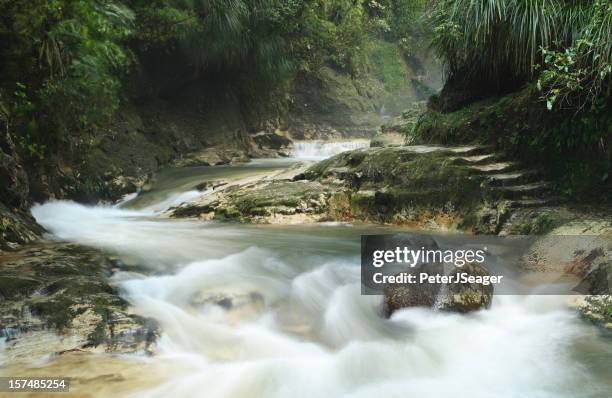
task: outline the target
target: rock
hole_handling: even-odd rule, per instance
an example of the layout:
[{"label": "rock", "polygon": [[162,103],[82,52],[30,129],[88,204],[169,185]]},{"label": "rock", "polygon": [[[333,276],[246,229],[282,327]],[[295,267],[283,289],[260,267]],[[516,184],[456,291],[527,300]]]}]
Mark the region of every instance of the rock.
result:
[{"label": "rock", "polygon": [[290,138],[275,132],[260,132],[250,137],[251,141],[249,156],[252,158],[268,158],[287,157],[291,156],[293,144],[293,142]]},{"label": "rock", "polygon": [[[444,285],[441,290],[434,305],[436,309],[443,311],[466,313],[479,310],[483,308],[490,308],[494,289],[492,284],[486,285],[479,283],[465,283],[458,284],[456,283]],[[450,276],[455,276],[459,273],[466,273],[471,276],[490,276],[489,271],[481,265],[476,263],[469,263],[460,268],[458,267],[451,271]]]},{"label": "rock", "polygon": [[240,185],[230,185],[201,198],[200,202],[196,204],[186,203],[172,210],[172,217],[197,217],[209,219],[211,214],[214,219],[221,221],[233,221],[263,223],[291,223],[299,221],[316,221],[328,216],[330,194],[326,188],[318,182],[304,181],[295,182],[283,180],[262,180],[250,184]]},{"label": "rock", "polygon": [[24,210],[16,209],[10,210],[0,202],[0,252],[3,250],[16,250],[22,245],[38,240],[43,232],[43,228],[37,224],[30,214]]},{"label": "rock", "polygon": [[[39,356],[54,351],[82,350],[116,352],[152,351],[160,330],[156,322],[130,313],[127,302],[119,296],[117,289],[107,281],[114,264],[95,250],[65,243],[42,243],[13,252],[10,257],[0,258],[0,293],[3,303],[0,309],[0,329],[7,342],[5,347],[8,358]],[[35,344],[42,339],[48,341],[52,349],[45,345]]]},{"label": "rock", "polygon": [[601,247],[588,251],[581,251],[576,253],[575,260],[569,263],[565,270],[582,277],[582,281],[574,290],[588,294],[580,306],[578,306],[578,310],[583,318],[593,323],[606,329],[612,330],[612,252]]},{"label": "rock", "polygon": [[579,311],[583,318],[608,330],[612,330],[612,295],[608,294],[606,295],[601,295],[587,296],[578,308]]},{"label": "rock", "polygon": [[244,151],[236,150],[230,148],[226,149],[218,147],[207,148],[198,152],[192,153],[181,158],[175,161],[174,165],[178,167],[206,166],[223,165],[234,163],[247,162],[249,159]]},{"label": "rock", "polygon": [[0,250],[13,250],[24,244],[37,240],[43,230],[33,219],[29,213],[28,208],[29,185],[27,176],[22,166],[21,161],[16,151],[11,135],[8,130],[0,135],[0,184],[2,188],[0,192]]},{"label": "rock", "polygon": [[248,306],[252,306],[263,310],[264,298],[262,294],[253,291],[245,294],[241,293],[201,292],[194,295],[191,299],[191,304],[197,306],[216,305],[226,310],[230,310]]},{"label": "rock", "polygon": [[604,246],[588,249],[587,251],[583,249],[575,251],[573,260],[566,263],[564,267],[564,272],[581,277],[581,282],[574,290],[585,294],[598,295],[603,295],[612,294],[612,251]]},{"label": "rock", "polygon": [[405,144],[406,139],[404,135],[400,133],[396,132],[380,132],[373,136],[370,143],[370,147],[384,147],[401,146]]},{"label": "rock", "polygon": [[27,206],[29,190],[27,176],[22,166],[21,161],[16,150],[11,136],[7,130],[5,133],[0,133],[0,184],[3,188],[0,192],[0,202],[5,204],[10,207],[23,209]]},{"label": "rock", "polygon": [[[386,284],[383,289],[383,315],[388,318],[396,311],[403,308],[422,307],[426,307],[433,308],[439,291],[441,286],[437,284],[423,283],[407,284]],[[409,274],[414,275],[418,278],[419,273],[425,271],[425,267],[416,267],[402,271]],[[441,272],[441,265],[428,264],[426,268],[429,272]]]},{"label": "rock", "polygon": [[327,66],[323,66],[315,73],[299,73],[294,80],[288,115],[291,133],[294,138],[302,140],[339,138],[343,136],[370,136],[382,122],[382,118],[377,110],[382,106],[378,98],[385,91],[375,79],[353,79]]},{"label": "rock", "polygon": [[227,181],[216,180],[214,181],[205,181],[195,186],[195,190],[196,189],[201,192],[211,190],[215,190],[222,186],[227,185]]},{"label": "rock", "polygon": [[[439,283],[417,283],[407,284],[386,284],[383,290],[384,299],[383,304],[383,313],[385,317],[389,317],[396,311],[403,308],[420,307],[428,307],[436,310],[463,313],[471,312],[490,307],[493,295],[493,285],[462,283],[451,283],[447,284]],[[471,276],[489,276],[490,274],[486,268],[476,263],[471,263],[460,267],[452,267],[449,273],[447,269],[443,264],[426,264],[403,271],[418,276],[422,271],[430,275],[439,274],[453,276],[459,273],[466,273]]]},{"label": "rock", "polygon": [[275,132],[260,132],[253,135],[252,138],[254,142],[258,149],[285,150],[292,146],[292,140],[286,137]]},{"label": "rock", "polygon": [[143,187],[147,181],[148,176],[143,176],[140,178],[125,176],[120,175],[113,178],[107,185],[107,189],[110,197],[120,197],[137,191]]}]

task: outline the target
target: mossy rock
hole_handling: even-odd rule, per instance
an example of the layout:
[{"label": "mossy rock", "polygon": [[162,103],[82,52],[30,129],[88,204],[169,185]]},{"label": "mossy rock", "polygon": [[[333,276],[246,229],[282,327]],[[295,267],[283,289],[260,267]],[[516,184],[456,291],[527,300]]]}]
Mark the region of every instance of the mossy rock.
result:
[{"label": "mossy rock", "polygon": [[[104,342],[106,351],[129,352],[133,350],[147,349],[152,342],[144,340],[137,342],[134,337],[148,328],[148,320],[127,313],[128,303],[120,296],[116,288],[110,284],[108,278],[111,274],[112,263],[98,251],[71,244],[55,243],[28,247],[16,252],[0,264],[0,293],[4,302],[0,309],[0,330],[27,332],[39,330],[54,330],[58,333],[74,335],[75,339],[66,344],[78,344],[66,349],[82,349],[82,343],[92,347]],[[21,333],[11,337],[11,346],[19,345]],[[99,340],[96,330],[106,330],[105,339]],[[122,336],[115,336],[114,330],[124,330]]]},{"label": "mossy rock", "polygon": [[612,295],[598,295],[596,296],[589,296],[585,298],[585,302],[578,308],[583,318],[595,324],[611,331],[612,331]]},{"label": "mossy rock", "polygon": [[395,214],[405,209],[443,210],[450,208],[458,211],[472,209],[482,201],[482,190],[479,181],[473,177],[474,171],[445,153],[417,153],[405,148],[376,148],[364,149],[343,153],[314,165],[303,174],[313,180],[326,181],[330,179],[342,179],[347,187],[354,189],[350,202],[354,213],[358,216],[384,222],[391,222]]},{"label": "mossy rock", "polygon": [[5,300],[11,298],[21,296],[26,296],[34,292],[39,287],[41,282],[39,280],[28,277],[4,274],[0,276],[0,294]]},{"label": "mossy rock", "polygon": [[421,283],[418,276],[422,271],[430,275],[436,274],[454,276],[458,273],[465,273],[471,276],[490,276],[489,271],[481,264],[472,263],[446,271],[444,264],[424,264],[418,267],[403,271],[417,276],[416,283],[394,284],[386,284],[383,290],[384,300],[383,311],[385,316],[389,317],[396,311],[403,308],[420,307],[428,307],[442,311],[464,313],[472,312],[489,308],[492,302],[494,286],[474,283],[447,283],[430,283],[426,281]]},{"label": "mossy rock", "polygon": [[430,102],[430,108],[421,117],[409,137],[410,142],[421,144],[434,143],[444,145],[479,144],[492,146],[498,152],[529,164],[540,170],[554,181],[557,193],[580,201],[609,202],[612,183],[610,176],[610,154],[601,148],[602,139],[593,139],[612,126],[612,113],[604,111],[584,110],[578,113],[570,109],[547,111],[535,84],[529,84],[518,91],[473,102],[451,112],[436,111],[435,100]]}]

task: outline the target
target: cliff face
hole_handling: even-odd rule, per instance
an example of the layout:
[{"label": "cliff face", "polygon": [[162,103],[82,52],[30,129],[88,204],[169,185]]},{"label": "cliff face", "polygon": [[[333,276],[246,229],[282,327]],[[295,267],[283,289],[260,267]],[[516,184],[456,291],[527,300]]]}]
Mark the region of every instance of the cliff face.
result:
[{"label": "cliff face", "polygon": [[428,50],[415,50],[413,54],[407,56],[394,44],[382,41],[374,41],[368,45],[366,68],[354,77],[326,66],[315,73],[298,73],[294,81],[290,92],[286,116],[286,123],[292,135],[298,139],[331,138],[342,136],[365,136],[370,137],[379,130],[380,126],[401,113],[416,102],[425,100],[441,88],[443,80],[442,66]]},{"label": "cliff face", "polygon": [[222,73],[218,75],[196,76],[184,73],[175,64],[158,68],[145,63],[125,79],[122,103],[112,122],[93,131],[73,132],[58,150],[42,159],[21,158],[15,142],[18,132],[10,131],[8,123],[4,120],[1,141],[0,178],[4,187],[0,193],[2,247],[6,249],[33,240],[41,230],[29,215],[30,203],[56,199],[71,199],[81,202],[114,201],[142,186],[150,175],[162,167],[174,164],[178,166],[209,165],[246,161],[250,158],[286,155],[293,139],[327,139],[372,136],[387,119],[397,111],[437,90],[440,69],[428,54],[419,54],[406,59],[393,43],[372,43],[369,65],[355,77],[326,65],[316,71],[297,73],[289,84],[281,84],[270,91],[259,89],[258,82]]}]

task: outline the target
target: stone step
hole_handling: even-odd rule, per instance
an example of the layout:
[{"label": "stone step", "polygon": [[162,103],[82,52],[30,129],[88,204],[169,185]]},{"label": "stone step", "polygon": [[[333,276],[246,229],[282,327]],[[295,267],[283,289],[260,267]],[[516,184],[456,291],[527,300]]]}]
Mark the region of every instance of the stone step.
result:
[{"label": "stone step", "polygon": [[485,176],[485,181],[491,186],[503,186],[520,185],[520,184],[532,182],[539,177],[541,177],[539,172],[532,170],[518,170],[513,172],[490,174]]},{"label": "stone step", "polygon": [[488,163],[480,165],[474,165],[468,166],[472,169],[482,173],[483,174],[492,174],[507,173],[515,170],[520,166],[514,162],[496,162],[494,163]]},{"label": "stone step", "polygon": [[493,192],[506,199],[534,199],[541,198],[550,191],[550,183],[542,181],[530,183],[520,185],[512,185],[497,187],[493,187]]},{"label": "stone step", "polygon": [[425,153],[440,152],[448,154],[450,156],[456,155],[469,156],[481,155],[485,154],[490,153],[490,148],[485,146],[480,146],[476,145],[472,146],[456,146],[452,147],[448,146],[428,145],[412,145],[408,146],[402,146],[401,148],[405,150],[411,151],[417,153]]},{"label": "stone step", "polygon": [[460,156],[452,157],[458,164],[465,165],[484,165],[498,162],[503,161],[502,157],[496,154],[490,153],[476,155]]},{"label": "stone step", "polygon": [[558,204],[563,202],[563,199],[559,197],[547,197],[545,198],[540,198],[522,199],[509,201],[509,206],[513,208],[528,208],[546,206],[554,206]]}]

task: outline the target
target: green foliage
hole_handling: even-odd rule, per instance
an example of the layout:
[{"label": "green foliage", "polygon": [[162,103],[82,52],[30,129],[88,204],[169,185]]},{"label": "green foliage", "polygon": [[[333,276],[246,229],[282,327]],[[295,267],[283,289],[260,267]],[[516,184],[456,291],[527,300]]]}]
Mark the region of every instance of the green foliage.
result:
[{"label": "green foliage", "polygon": [[378,40],[371,43],[368,47],[368,57],[373,76],[380,80],[388,91],[394,91],[400,89],[404,84],[404,78],[407,74],[405,64],[401,58],[397,44],[387,42],[382,40]]},{"label": "green foliage", "polygon": [[549,110],[558,103],[560,107],[581,108],[587,104],[601,108],[606,107],[606,100],[612,96],[612,89],[610,82],[612,70],[612,2],[605,0],[597,0],[580,15],[585,24],[574,44],[566,48],[556,49],[543,49],[543,69],[538,83]]},{"label": "green foliage", "polygon": [[363,63],[364,47],[369,28],[379,17],[368,13],[374,1],[334,0],[202,0],[198,1],[176,0],[131,0],[130,5],[136,12],[136,28],[135,37],[141,49],[162,49],[169,52],[178,51],[185,55],[194,68],[204,69],[208,67],[235,69],[248,68],[249,72],[260,72],[261,77],[277,79],[296,69],[314,70],[326,63],[350,73],[355,73]]},{"label": "green foliage", "polygon": [[67,135],[107,122],[117,107],[119,99],[120,77],[130,62],[129,54],[121,44],[130,33],[133,14],[126,7],[111,1],[61,0],[44,1],[40,0],[0,0],[0,6],[5,16],[0,22],[0,35],[6,44],[0,47],[2,58],[8,60],[2,69],[2,86],[13,95],[7,98],[10,120],[21,127],[18,141],[25,150],[27,155],[42,158],[46,150],[56,149]]},{"label": "green foliage", "polygon": [[608,0],[585,1],[541,0],[439,0],[432,13],[434,36],[433,45],[447,62],[452,76],[464,75],[475,84],[499,85],[503,82],[514,82],[515,88],[539,75],[544,97],[550,110],[556,101],[579,108],[587,102],[594,102],[599,95],[609,97],[612,54],[612,3]]},{"label": "green foliage", "polygon": [[529,163],[548,169],[557,182],[557,187],[560,192],[568,196],[590,199],[601,197],[607,198],[612,187],[612,180],[609,175],[612,170],[612,114],[604,109],[594,109],[587,112],[576,113],[574,109],[558,109],[553,112],[544,112],[538,101],[538,92],[534,84],[511,94],[500,97],[495,97],[476,102],[458,110],[446,113],[430,111],[422,115],[409,138],[417,143],[432,142],[451,145],[464,144],[477,144],[493,145],[499,150]]},{"label": "green foliage", "polygon": [[407,40],[412,37],[417,36],[421,33],[425,27],[421,22],[421,17],[428,2],[427,0],[365,0],[364,5],[369,17],[369,26],[371,31],[376,33],[388,40],[398,41]]},{"label": "green foliage", "polygon": [[148,64],[166,56],[182,68],[176,74],[185,76],[185,80],[223,76],[241,95],[252,94],[260,98],[268,91],[285,87],[297,71],[316,73],[325,65],[356,78],[368,65],[368,44],[373,37],[384,44],[374,55],[376,73],[388,89],[397,89],[401,59],[391,52],[396,42],[415,31],[417,15],[425,4],[425,0],[0,0],[0,85],[3,121],[11,125],[21,150],[29,160],[43,160],[62,151],[81,153],[93,146],[112,120],[123,98],[125,75],[138,63],[145,70]]},{"label": "green foliage", "polygon": [[559,2],[555,0],[500,0],[484,1],[462,0],[442,0],[437,3],[432,15],[435,36],[433,43],[436,48],[447,61],[452,73],[468,72],[475,76],[484,76],[495,79],[504,77],[507,72],[516,77],[529,76],[532,72],[532,66],[537,62],[539,48],[548,46],[557,40],[566,40],[557,35],[561,21],[559,17]]},{"label": "green foliage", "polygon": [[192,1],[171,0],[147,1],[131,1],[136,14],[137,36],[144,49],[151,47],[161,48],[167,51],[179,50],[185,55],[194,68],[199,69],[211,66],[220,67],[233,67],[243,64],[248,64],[265,77],[281,72],[287,65],[285,55],[284,21],[296,17],[302,5],[300,1],[283,2],[271,0],[214,0]]},{"label": "green foliage", "polygon": [[[420,137],[436,135],[448,141],[473,139],[494,144],[514,154],[552,167],[561,191],[572,196],[610,190],[610,172],[612,168],[612,120],[610,116],[612,61],[612,0],[581,1],[577,0],[439,0],[431,15],[434,32],[434,46],[447,62],[452,80],[467,91],[487,94],[521,90],[499,100],[488,109],[478,105],[443,116],[430,114],[424,118],[417,130]],[[543,102],[550,112],[543,112]]]}]

